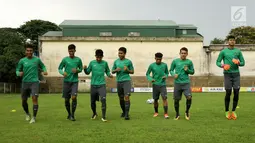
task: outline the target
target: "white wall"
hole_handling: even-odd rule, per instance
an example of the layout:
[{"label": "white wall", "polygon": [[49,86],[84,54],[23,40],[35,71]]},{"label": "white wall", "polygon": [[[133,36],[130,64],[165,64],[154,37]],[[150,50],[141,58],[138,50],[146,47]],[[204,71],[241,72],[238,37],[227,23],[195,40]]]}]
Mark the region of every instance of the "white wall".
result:
[{"label": "white wall", "polygon": [[[76,56],[78,56],[82,59],[83,63],[87,65],[91,60],[95,59],[94,55],[95,49],[102,49],[104,52],[104,60],[108,61],[111,70],[114,60],[118,58],[118,48],[122,46],[127,47],[127,53],[126,57],[130,59],[134,63],[135,72],[134,76],[144,76],[148,67],[150,63],[154,62],[154,54],[157,52],[162,52],[164,56],[163,61],[167,63],[170,69],[170,64],[174,58],[179,57],[179,49],[184,46],[189,49],[189,57],[193,61],[196,73],[197,76],[201,75],[208,74],[208,64],[206,59],[206,55],[203,49],[203,42],[54,42],[48,41],[42,43],[42,50],[41,57],[47,68],[50,76],[60,76],[57,69],[59,64],[64,56],[68,56],[68,52],[67,48],[70,43],[75,44],[77,48],[76,52]],[[80,76],[86,76],[83,72]]]}]

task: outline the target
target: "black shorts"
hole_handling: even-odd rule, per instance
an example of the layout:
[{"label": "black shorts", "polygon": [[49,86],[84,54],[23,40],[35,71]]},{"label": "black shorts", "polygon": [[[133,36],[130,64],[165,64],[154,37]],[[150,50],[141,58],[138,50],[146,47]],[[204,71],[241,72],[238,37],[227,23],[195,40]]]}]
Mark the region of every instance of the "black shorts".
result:
[{"label": "black shorts", "polygon": [[154,100],[158,100],[160,95],[163,96],[161,97],[167,99],[167,92],[166,85],[157,85],[153,84],[153,98]]},{"label": "black shorts", "polygon": [[176,100],[180,100],[182,99],[182,95],[183,93],[186,97],[188,96],[192,96],[191,90],[190,83],[175,83],[174,86],[174,99]]},{"label": "black shorts", "polygon": [[131,96],[131,81],[125,81],[121,82],[117,82],[117,88],[118,96],[121,97],[127,96]]},{"label": "black shorts", "polygon": [[39,96],[39,82],[22,82],[22,88],[21,93],[22,93],[21,95],[23,99],[29,98],[31,96],[29,95],[35,96]]},{"label": "black shorts", "polygon": [[71,98],[71,96],[77,96],[78,90],[78,82],[64,82],[63,89],[63,93],[62,97],[65,98]]},{"label": "black shorts", "polygon": [[91,97],[91,102],[98,101],[99,101],[99,96],[102,100],[102,98],[106,98],[106,86],[104,85],[91,85],[90,95]]},{"label": "black shorts", "polygon": [[240,73],[224,73],[224,81],[225,89],[232,89],[233,86],[233,89],[239,89],[240,87]]}]

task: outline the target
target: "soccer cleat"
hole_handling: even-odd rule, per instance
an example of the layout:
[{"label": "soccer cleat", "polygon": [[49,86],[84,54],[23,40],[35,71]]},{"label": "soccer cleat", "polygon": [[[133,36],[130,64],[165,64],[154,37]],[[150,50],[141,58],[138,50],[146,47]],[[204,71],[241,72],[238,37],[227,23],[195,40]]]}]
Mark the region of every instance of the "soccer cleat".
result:
[{"label": "soccer cleat", "polygon": [[121,118],[124,118],[125,117],[125,113],[122,113],[121,116]]},{"label": "soccer cleat", "polygon": [[26,114],[26,118],[25,119],[26,121],[30,121],[31,120],[31,116],[28,114]]},{"label": "soccer cleat", "polygon": [[157,117],[158,115],[159,114],[155,112],[153,116],[153,117]]},{"label": "soccer cleat", "polygon": [[225,111],[225,115],[228,120],[232,119],[231,118],[231,114],[228,110],[226,113]]},{"label": "soccer cleat", "polygon": [[175,120],[179,120],[180,118],[179,114],[178,116],[177,114],[174,119]]},{"label": "soccer cleat", "polygon": [[68,115],[67,118],[67,120],[71,120],[71,115]]},{"label": "soccer cleat", "polygon": [[185,113],[185,118],[186,120],[190,120],[190,116],[189,113]]},{"label": "soccer cleat", "polygon": [[91,118],[92,119],[96,119],[97,118],[97,114],[93,114]]},{"label": "soccer cleat", "polygon": [[73,116],[71,116],[70,119],[72,121],[76,121],[75,117]]},{"label": "soccer cleat", "polygon": [[128,114],[126,117],[125,115],[125,120],[130,120],[130,118]]},{"label": "soccer cleat", "polygon": [[35,117],[32,117],[30,121],[30,124],[35,123]]},{"label": "soccer cleat", "polygon": [[164,114],[164,118],[167,119],[169,118],[168,114]]},{"label": "soccer cleat", "polygon": [[100,119],[104,122],[106,122],[108,121],[104,118],[102,118]]},{"label": "soccer cleat", "polygon": [[235,120],[237,119],[237,115],[236,112],[232,112],[231,117],[234,121]]}]

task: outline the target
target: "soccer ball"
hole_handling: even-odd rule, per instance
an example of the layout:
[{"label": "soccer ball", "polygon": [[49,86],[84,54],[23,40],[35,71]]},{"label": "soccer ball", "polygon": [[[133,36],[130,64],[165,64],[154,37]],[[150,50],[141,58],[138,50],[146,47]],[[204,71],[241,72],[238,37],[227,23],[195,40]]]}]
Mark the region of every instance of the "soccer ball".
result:
[{"label": "soccer ball", "polygon": [[149,104],[153,104],[154,103],[154,99],[149,99],[145,102]]}]

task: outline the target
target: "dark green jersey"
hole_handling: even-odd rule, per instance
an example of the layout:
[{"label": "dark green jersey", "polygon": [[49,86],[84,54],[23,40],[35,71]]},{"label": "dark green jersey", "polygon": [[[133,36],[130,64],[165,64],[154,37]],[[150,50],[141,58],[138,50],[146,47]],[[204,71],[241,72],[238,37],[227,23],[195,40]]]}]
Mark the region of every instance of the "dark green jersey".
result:
[{"label": "dark green jersey", "polygon": [[45,66],[42,62],[40,58],[36,57],[33,57],[30,59],[26,57],[24,58],[22,58],[19,62],[17,67],[16,68],[16,75],[19,76],[20,76],[20,72],[23,72],[23,76],[22,81],[25,82],[39,82],[39,68],[40,68],[45,72],[47,71]]},{"label": "dark green jersey", "polygon": [[128,81],[132,80],[131,79],[131,78],[128,71],[124,71],[124,66],[125,66],[130,70],[134,70],[134,68],[132,62],[128,59],[122,59],[124,60],[117,59],[116,61],[115,59],[112,69],[112,71],[118,68],[122,69],[120,70],[122,71],[117,72],[117,74],[116,78],[117,82]]},{"label": "dark green jersey", "polygon": [[[162,64],[156,64],[156,62],[151,64],[150,65],[146,73],[146,76],[149,81],[156,80],[152,83],[156,85],[166,85],[166,80],[162,78],[165,77],[163,76],[168,77],[168,73],[169,75],[167,64],[166,64],[162,62],[160,63]],[[152,78],[150,75],[152,71]]]},{"label": "dark green jersey", "polygon": [[[222,63],[221,63],[223,59],[223,63],[226,64],[230,65],[230,69],[226,71],[225,69],[224,72],[225,73],[238,73],[239,71],[239,66],[243,66],[245,65],[245,61],[241,51],[239,50],[241,49],[236,48],[230,49],[232,48],[226,48],[222,50],[219,54],[217,59],[216,64],[218,67],[222,67]],[[240,65],[237,65],[232,62],[233,59],[238,59],[240,61]]]},{"label": "dark green jersey", "polygon": [[108,77],[112,74],[110,74],[110,70],[107,62],[103,60],[100,62],[99,62],[95,60],[94,60],[90,62],[88,67],[85,69],[84,70],[85,74],[89,75],[92,71],[91,84],[92,85],[102,85],[106,84],[105,79],[105,72]]},{"label": "dark green jersey", "polygon": [[[60,74],[63,75],[65,71],[67,74],[67,75],[64,79],[64,81],[69,82],[78,82],[78,73],[82,72],[83,68],[82,62],[80,58],[75,56],[74,58],[67,57],[63,58],[58,68]],[[72,69],[77,69],[77,72],[75,73],[72,72]],[[64,72],[63,70],[64,67]]]},{"label": "dark green jersey", "polygon": [[[193,63],[191,60],[187,59],[183,60],[179,58],[174,60],[173,61],[170,68],[170,73],[173,77],[176,74],[178,74],[178,78],[173,81],[176,83],[190,83],[190,81],[189,74],[193,75],[195,72],[194,68]],[[188,68],[188,69],[186,72],[184,69],[185,66],[189,67]]]}]

